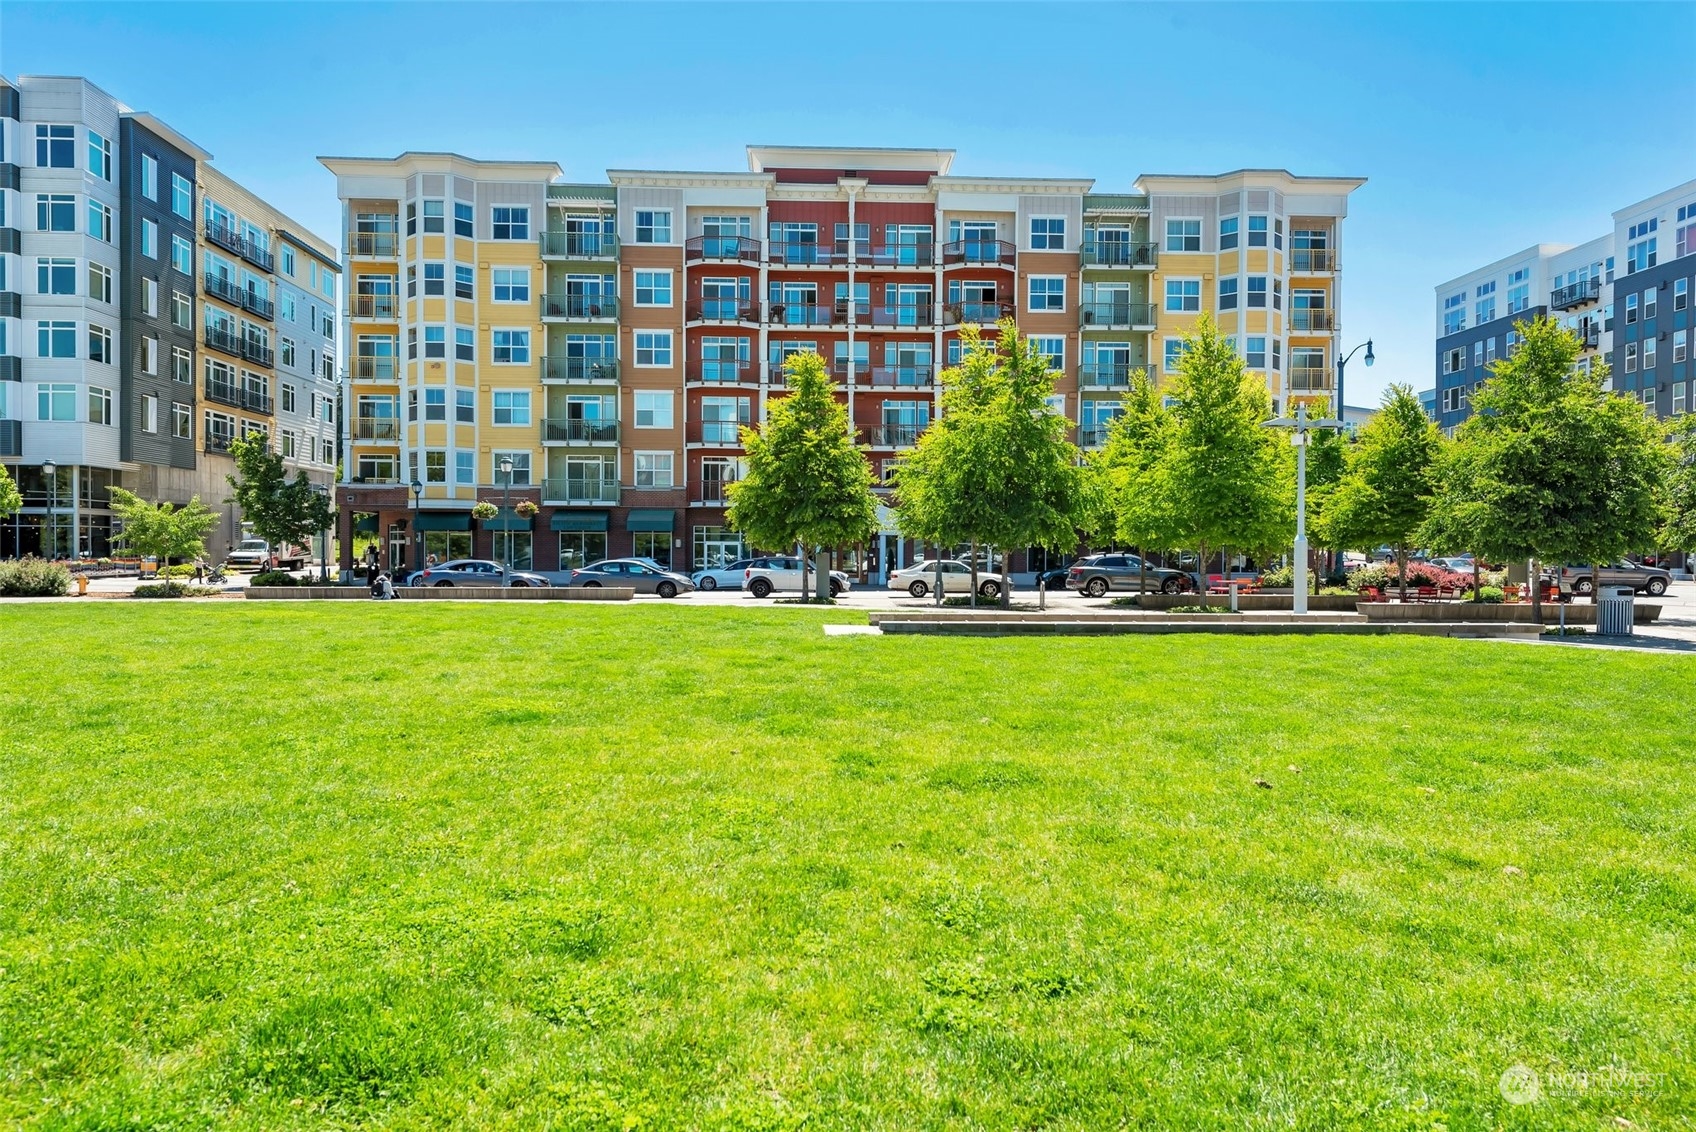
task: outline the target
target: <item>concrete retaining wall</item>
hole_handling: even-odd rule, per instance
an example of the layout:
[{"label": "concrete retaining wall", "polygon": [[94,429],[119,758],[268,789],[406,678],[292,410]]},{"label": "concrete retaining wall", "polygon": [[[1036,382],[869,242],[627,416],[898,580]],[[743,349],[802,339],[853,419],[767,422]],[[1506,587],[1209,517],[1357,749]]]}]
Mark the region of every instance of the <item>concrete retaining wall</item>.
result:
[{"label": "concrete retaining wall", "polygon": [[[1243,611],[1293,611],[1294,595],[1286,591],[1281,593],[1238,594],[1238,608]],[[1165,610],[1180,606],[1192,606],[1202,604],[1200,598],[1193,594],[1147,594],[1140,596],[1137,608],[1148,610]],[[1308,610],[1318,612],[1354,612],[1358,598],[1352,595],[1310,595],[1308,599]],[[1216,594],[1208,597],[1208,605],[1229,607],[1229,596]]]},{"label": "concrete retaining wall", "polygon": [[1490,637],[1536,638],[1542,632],[1538,625],[1513,623],[1397,622],[1369,622],[1358,618],[1326,620],[1294,619],[1249,620],[1245,618],[1203,615],[1193,620],[1173,618],[1102,618],[1041,621],[953,620],[886,619],[878,625],[883,634],[990,636],[1048,635],[1055,636],[1141,635],[1188,633],[1250,636],[1309,634],[1438,636],[1471,638]]},{"label": "concrete retaining wall", "polygon": [[[1357,609],[1371,622],[1458,621],[1500,623],[1533,623],[1533,609],[1529,603],[1496,604],[1461,602],[1412,603],[1406,604],[1361,602]],[[1565,606],[1566,624],[1585,626],[1596,624],[1596,606],[1588,603],[1572,603]],[[1661,605],[1638,602],[1634,606],[1634,621],[1638,624],[1652,624],[1661,613]],[[1558,625],[1561,620],[1561,608],[1554,603],[1543,603],[1543,625]]]},{"label": "concrete retaining wall", "polygon": [[[499,600],[524,601],[629,601],[635,596],[632,588],[549,587],[396,587],[396,600]],[[258,600],[295,600],[318,599],[371,600],[368,588],[362,586],[342,587],[333,586],[267,587],[250,586],[244,591],[247,598]]]}]

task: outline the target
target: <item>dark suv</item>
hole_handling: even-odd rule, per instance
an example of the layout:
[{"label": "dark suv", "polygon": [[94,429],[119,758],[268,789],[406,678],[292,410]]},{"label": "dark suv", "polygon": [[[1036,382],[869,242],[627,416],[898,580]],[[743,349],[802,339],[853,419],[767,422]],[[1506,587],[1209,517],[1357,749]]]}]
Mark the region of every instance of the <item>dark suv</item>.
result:
[{"label": "dark suv", "polygon": [[[1140,591],[1144,574],[1142,560],[1132,553],[1106,553],[1087,556],[1072,565],[1067,573],[1066,586],[1092,597],[1103,597],[1111,590]],[[1176,594],[1193,587],[1192,580],[1182,572],[1149,564],[1146,571],[1147,583],[1150,589],[1169,594]]]}]

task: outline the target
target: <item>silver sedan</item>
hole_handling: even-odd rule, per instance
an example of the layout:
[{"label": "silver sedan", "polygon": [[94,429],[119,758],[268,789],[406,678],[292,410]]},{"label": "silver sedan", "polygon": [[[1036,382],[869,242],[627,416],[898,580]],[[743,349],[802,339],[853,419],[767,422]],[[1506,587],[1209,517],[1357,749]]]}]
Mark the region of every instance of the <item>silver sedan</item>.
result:
[{"label": "silver sedan", "polygon": [[[465,559],[445,562],[414,573],[409,580],[409,585],[450,587],[459,586],[481,586],[498,587],[503,584],[503,572],[501,563],[491,560]],[[551,583],[542,575],[525,571],[505,571],[505,585],[513,588],[546,587]]]},{"label": "silver sedan", "polygon": [[568,586],[629,588],[638,593],[656,594],[663,598],[672,598],[681,593],[692,592],[696,587],[686,575],[666,570],[650,560],[628,559],[605,560],[572,570]]}]

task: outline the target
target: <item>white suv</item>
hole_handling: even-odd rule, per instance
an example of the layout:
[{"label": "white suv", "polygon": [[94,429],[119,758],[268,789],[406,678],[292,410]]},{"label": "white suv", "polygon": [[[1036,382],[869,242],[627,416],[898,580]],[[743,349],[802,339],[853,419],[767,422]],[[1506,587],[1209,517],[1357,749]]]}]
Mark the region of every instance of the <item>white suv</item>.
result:
[{"label": "white suv", "polygon": [[[791,556],[758,559],[745,569],[741,588],[757,598],[763,598],[781,590],[807,594],[816,583],[816,575],[811,564],[799,558]],[[831,596],[836,597],[850,590],[850,580],[844,572],[831,570],[829,586]]]}]

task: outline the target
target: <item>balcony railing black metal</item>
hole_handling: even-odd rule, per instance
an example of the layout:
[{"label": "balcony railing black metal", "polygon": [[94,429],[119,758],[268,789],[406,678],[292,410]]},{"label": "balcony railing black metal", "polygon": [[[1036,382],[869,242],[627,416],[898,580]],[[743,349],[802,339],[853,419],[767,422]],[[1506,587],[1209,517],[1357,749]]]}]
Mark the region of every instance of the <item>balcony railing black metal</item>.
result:
[{"label": "balcony railing black metal", "polygon": [[943,264],[948,265],[999,265],[1012,266],[1016,261],[1017,248],[1014,244],[1006,241],[969,239],[948,242],[943,245]]},{"label": "balcony railing black metal", "polygon": [[936,324],[936,305],[928,300],[872,307],[870,311],[871,325],[883,327],[928,327]]},{"label": "balcony railing black metal", "polygon": [[394,381],[398,375],[397,359],[393,357],[371,356],[356,356],[353,360],[352,376],[357,380],[372,381]]},{"label": "balcony railing black metal", "polygon": [[881,366],[873,368],[870,375],[870,384],[876,387],[890,387],[921,388],[933,386],[935,382],[935,367],[928,365],[915,365],[897,366]]},{"label": "balcony railing black metal", "polygon": [[1578,338],[1582,348],[1593,349],[1599,346],[1601,329],[1599,325],[1589,322],[1574,329],[1574,333]]},{"label": "balcony railing black metal", "polygon": [[1299,273],[1317,273],[1336,271],[1336,254],[1334,250],[1326,248],[1297,248],[1291,250],[1291,271]]},{"label": "balcony railing black metal", "polygon": [[768,321],[774,325],[797,326],[826,326],[832,324],[836,309],[829,305],[799,302],[773,302],[768,304]]},{"label": "balcony railing black metal", "polygon": [[594,383],[601,384],[617,382],[619,374],[619,363],[614,359],[607,359],[564,356],[548,356],[543,359],[543,380],[570,383]]},{"label": "balcony railing black metal", "polygon": [[242,390],[238,382],[207,378],[204,383],[203,389],[205,400],[234,407],[242,407]]},{"label": "balcony railing black metal", "polygon": [[542,302],[543,317],[593,321],[617,319],[619,312],[619,300],[616,296],[601,294],[567,294],[563,295],[544,295]]},{"label": "balcony railing black metal", "polygon": [[203,275],[203,289],[206,294],[232,305],[240,306],[242,302],[242,289],[236,281],[209,272]]},{"label": "balcony railing black metal", "polygon": [[1329,332],[1336,330],[1336,319],[1334,310],[1317,308],[1297,308],[1290,311],[1291,329],[1298,332]]},{"label": "balcony railing black metal", "polygon": [[240,257],[245,248],[245,242],[239,230],[222,224],[208,222],[204,226],[204,234],[208,241]]},{"label": "balcony railing black metal", "polygon": [[543,502],[548,503],[573,503],[617,505],[620,497],[620,486],[614,477],[595,478],[559,477],[548,477],[543,480],[542,488]]},{"label": "balcony railing black metal", "polygon": [[356,419],[354,435],[356,439],[367,440],[396,441],[400,436],[400,422],[393,418],[360,417]]},{"label": "balcony railing black metal", "polygon": [[619,251],[619,241],[617,235],[610,233],[570,232],[550,232],[541,233],[541,253],[544,257],[571,259],[616,259]]},{"label": "balcony railing black metal", "polygon": [[974,324],[986,324],[993,323],[1004,317],[1011,317],[1015,314],[1014,305],[1011,301],[977,301],[969,302],[948,303],[943,306],[945,325]]},{"label": "balcony railing black metal", "polygon": [[348,233],[348,255],[367,258],[393,258],[399,255],[400,238],[397,232],[356,232]]},{"label": "balcony railing black metal", "polygon": [[918,437],[926,426],[917,424],[881,424],[862,429],[863,442],[878,448],[909,447],[916,444]]},{"label": "balcony railing black metal", "polygon": [[734,420],[690,420],[686,427],[686,443],[733,447],[740,446],[740,429],[750,425],[750,419]]},{"label": "balcony railing black metal", "polygon": [[693,299],[686,308],[686,318],[692,321],[737,322],[759,323],[760,318],[760,303],[750,298],[718,297]]},{"label": "balcony railing black metal", "polygon": [[726,361],[696,360],[691,363],[686,373],[686,381],[722,385],[758,385],[760,378],[760,367],[752,361]]},{"label": "balcony railing black metal", "polygon": [[611,444],[618,442],[619,426],[617,421],[591,420],[568,418],[546,418],[543,422],[543,441],[591,444]]},{"label": "balcony railing black metal", "polygon": [[364,319],[390,321],[398,319],[400,312],[400,297],[394,294],[358,294],[351,296],[350,317],[357,319]]},{"label": "balcony railing black metal", "polygon": [[1151,243],[1135,243],[1116,241],[1100,241],[1090,242],[1086,240],[1081,249],[1080,258],[1082,266],[1121,267],[1155,267],[1157,260],[1158,245]]},{"label": "balcony railing black metal", "polygon": [[1081,447],[1088,448],[1099,447],[1106,442],[1108,434],[1108,426],[1080,426],[1077,431],[1077,444]]},{"label": "balcony railing black metal", "polygon": [[205,452],[212,453],[227,453],[235,438],[233,434],[213,433],[207,433],[204,437],[203,447]]},{"label": "balcony railing black metal", "polygon": [[1591,279],[1580,281],[1551,291],[1550,306],[1553,310],[1562,311],[1597,301],[1600,297],[1601,279]]},{"label": "balcony railing black metal", "polygon": [[782,242],[774,241],[768,247],[768,263],[789,266],[829,266],[847,263],[846,248],[812,242]]},{"label": "balcony railing black metal", "polygon": [[240,301],[244,309],[258,317],[268,320],[274,320],[275,305],[272,301],[251,290],[243,290]]},{"label": "balcony railing black metal", "polygon": [[205,346],[236,357],[242,357],[242,344],[243,340],[239,334],[213,326],[207,326],[202,333]]},{"label": "balcony railing black metal", "polygon": [[1126,301],[1095,301],[1079,304],[1079,325],[1086,328],[1119,328],[1152,327],[1154,323],[1154,308],[1152,304]]},{"label": "balcony railing black metal", "polygon": [[245,359],[258,365],[268,367],[273,366],[274,354],[272,349],[253,338],[243,338],[241,344],[241,356]]},{"label": "balcony railing black metal", "polygon": [[728,503],[730,499],[728,489],[734,480],[715,480],[701,480],[697,492],[697,501],[706,504],[719,504]]},{"label": "balcony railing black metal", "polygon": [[241,394],[243,407],[253,412],[270,415],[274,408],[273,398],[269,395],[252,389],[244,389]]},{"label": "balcony railing black metal", "polygon": [[758,262],[761,256],[762,246],[761,241],[750,236],[730,235],[704,235],[688,239],[685,243],[685,261],[699,261],[704,260]]},{"label": "balcony railing black metal", "polygon": [[1129,386],[1131,375],[1138,368],[1128,363],[1097,363],[1083,363],[1079,368],[1079,386],[1094,388],[1125,388]]}]

